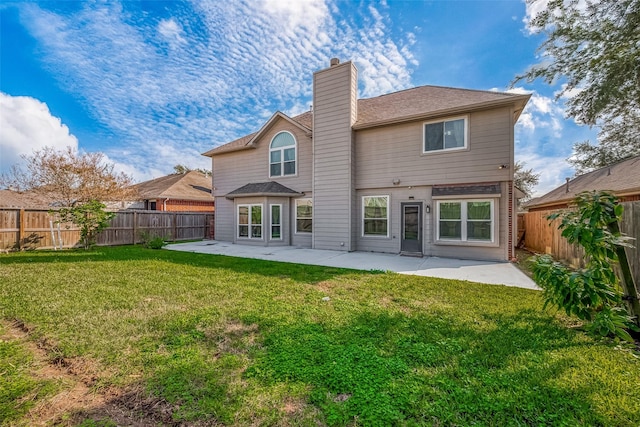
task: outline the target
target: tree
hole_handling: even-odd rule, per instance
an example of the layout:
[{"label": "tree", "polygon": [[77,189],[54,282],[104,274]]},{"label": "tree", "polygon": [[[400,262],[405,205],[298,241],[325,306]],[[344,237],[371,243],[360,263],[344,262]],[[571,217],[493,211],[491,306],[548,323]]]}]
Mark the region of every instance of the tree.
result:
[{"label": "tree", "polygon": [[538,184],[539,180],[540,174],[534,173],[533,169],[525,169],[525,163],[523,162],[517,161],[514,166],[514,185],[525,193],[525,197],[521,200],[524,201],[530,199],[534,187]]},{"label": "tree", "polygon": [[[625,247],[631,247],[631,238],[621,233],[618,224],[624,208],[613,194],[605,192],[583,192],[576,197],[576,208],[548,216],[549,220],[561,219],[559,228],[569,243],[578,244],[583,247],[585,252],[586,266],[580,269],[573,269],[553,260],[552,256],[546,255],[534,257],[533,269],[534,280],[544,289],[545,306],[551,304],[565,310],[568,315],[573,315],[587,322],[587,329],[598,336],[616,335],[626,340],[634,341],[626,329],[637,330],[640,325],[640,304],[637,291],[625,251]],[[622,280],[617,277],[613,265],[619,264]]]},{"label": "tree", "polygon": [[132,186],[132,179],[125,174],[114,172],[114,165],[106,162],[102,153],[79,153],[71,147],[62,150],[46,147],[42,149],[34,151],[32,155],[22,156],[26,164],[24,169],[18,166],[13,166],[9,174],[3,174],[0,178],[0,184],[17,191],[27,191],[41,195],[45,199],[62,207],[56,211],[50,211],[58,217],[57,222],[72,222],[80,227],[81,239],[84,248],[88,249],[95,243],[98,233],[107,227],[114,214],[106,211],[105,201],[118,201],[137,198]]},{"label": "tree", "polygon": [[61,150],[57,150],[51,147],[46,147],[40,150],[36,150],[30,155],[21,156],[25,162],[24,168],[16,165],[12,167],[10,173],[0,176],[0,184],[13,190],[21,192],[27,191],[41,195],[50,201],[64,207],[71,207],[94,200],[101,201],[118,201],[136,198],[135,191],[130,187],[133,183],[132,178],[123,173],[115,173],[113,164],[106,162],[104,154],[98,152],[90,153],[81,153],[70,147]]},{"label": "tree", "polygon": [[187,166],[180,164],[176,164],[173,169],[175,174],[185,174],[189,172],[194,170],[199,172],[207,176],[209,176],[213,173],[209,170],[203,169],[201,168],[193,169]]},{"label": "tree", "polygon": [[78,204],[69,208],[63,208],[56,212],[59,216],[58,222],[72,222],[80,227],[81,235],[81,239],[84,249],[90,249],[96,242],[97,237],[100,232],[109,226],[109,222],[115,215],[115,213],[106,211],[106,205],[96,200],[91,200],[87,202]]},{"label": "tree", "polygon": [[[569,160],[580,173],[604,166],[640,153],[640,30],[640,0],[549,0],[546,9],[532,19],[529,25],[533,32],[546,35],[546,39],[539,48],[542,57],[540,62],[522,75],[517,76],[513,83],[526,79],[529,83],[540,78],[550,85],[563,80],[563,85],[556,98],[567,96],[567,114],[579,123],[600,127],[597,146],[584,141],[574,145],[574,152]],[[532,6],[541,0],[526,0]]]}]

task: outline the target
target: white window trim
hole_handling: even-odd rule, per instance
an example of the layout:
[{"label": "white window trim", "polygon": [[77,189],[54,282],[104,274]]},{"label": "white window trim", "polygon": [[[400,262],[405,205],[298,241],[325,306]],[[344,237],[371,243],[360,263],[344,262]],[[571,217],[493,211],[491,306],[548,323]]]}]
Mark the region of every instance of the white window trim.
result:
[{"label": "white window trim", "polygon": [[[499,203],[499,200],[495,198],[479,198],[467,199],[458,197],[454,199],[440,199],[436,200],[436,210],[434,223],[435,227],[436,244],[475,246],[489,246],[494,247],[499,246],[498,232],[499,230],[499,218],[496,207]],[[491,240],[468,240],[467,235],[467,204],[470,202],[488,202],[491,204]],[[450,203],[457,202],[461,203],[461,240],[440,238],[440,207],[441,203]]]},{"label": "white window trim", "polygon": [[[283,213],[283,204],[269,204],[269,221],[270,225],[269,230],[269,240],[279,241],[283,241],[283,227],[282,223],[283,223],[282,219]],[[278,205],[280,212],[279,218],[280,220],[279,224],[273,224],[273,207]],[[273,238],[273,226],[280,226],[280,238]]]},{"label": "white window trim", "polygon": [[[236,217],[237,226],[236,231],[236,238],[243,240],[265,240],[264,227],[264,208],[263,204],[237,204]],[[240,226],[245,224],[240,224],[239,217],[239,211],[241,207],[249,207],[248,218],[248,222],[247,226],[249,227],[248,236],[240,236]],[[261,224],[254,224],[251,222],[252,218],[251,215],[252,207],[259,206],[261,207]],[[255,225],[260,225],[262,232],[260,238],[252,237],[251,227]]]},{"label": "white window trim", "polygon": [[[361,224],[361,229],[362,231],[361,236],[367,238],[373,238],[384,239],[389,238],[390,228],[390,217],[391,201],[389,195],[367,195],[361,197],[361,215],[362,219]],[[386,216],[387,226],[387,235],[369,235],[365,234],[365,225],[364,227],[365,219],[365,198],[376,198],[374,197],[382,198],[386,198],[387,202]]]},{"label": "white window trim", "polygon": [[[432,120],[424,122],[422,124],[423,135],[422,140],[422,154],[434,154],[446,152],[468,150],[469,146],[469,115],[463,115],[461,116],[449,117],[442,119]],[[439,123],[443,123],[451,121],[459,120],[464,118],[464,143],[463,147],[445,148],[438,150],[433,150],[427,151],[425,146],[426,130],[426,125],[430,124]]]},{"label": "white window trim", "polygon": [[302,202],[311,201],[312,213],[312,218],[311,216],[312,224],[312,231],[313,229],[313,199],[311,198],[304,198],[302,199],[295,199],[294,210],[295,208],[295,215],[294,234],[305,235],[310,235],[314,232],[313,231],[309,232],[303,231],[298,231],[297,227],[298,221],[298,214],[297,207],[299,202]]},{"label": "white window trim", "polygon": [[[269,144],[268,157],[268,169],[270,178],[283,178],[294,177],[298,175],[298,169],[299,165],[298,158],[298,143],[296,138],[294,134],[288,131],[279,131],[274,135]],[[288,133],[292,137],[294,141],[295,157],[295,174],[284,175],[284,149],[288,147],[284,147],[273,149],[271,147],[272,142],[280,133]],[[281,175],[271,175],[271,152],[277,150],[281,152]]]}]

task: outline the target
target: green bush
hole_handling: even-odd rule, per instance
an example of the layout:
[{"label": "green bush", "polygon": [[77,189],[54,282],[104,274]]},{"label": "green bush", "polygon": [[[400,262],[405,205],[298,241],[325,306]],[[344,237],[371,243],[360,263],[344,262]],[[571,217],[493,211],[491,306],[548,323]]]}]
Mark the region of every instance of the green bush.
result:
[{"label": "green bush", "polygon": [[145,248],[154,249],[160,249],[167,244],[164,237],[155,235],[155,236],[147,232],[141,232],[140,235],[141,243]]},{"label": "green bush", "polygon": [[568,314],[587,322],[586,329],[595,335],[604,336],[617,336],[628,341],[633,341],[628,329],[635,329],[633,321],[625,306],[622,286],[614,270],[614,265],[619,262],[618,248],[630,246],[628,237],[619,232],[618,228],[610,226],[621,218],[623,207],[618,204],[615,196],[606,192],[583,192],[576,199],[576,208],[547,216],[549,220],[561,219],[559,228],[568,242],[578,244],[584,248],[586,256],[586,267],[579,269],[574,269],[554,260],[549,254],[534,257],[532,269],[534,279],[544,290],[545,307],[550,304],[562,309]]}]

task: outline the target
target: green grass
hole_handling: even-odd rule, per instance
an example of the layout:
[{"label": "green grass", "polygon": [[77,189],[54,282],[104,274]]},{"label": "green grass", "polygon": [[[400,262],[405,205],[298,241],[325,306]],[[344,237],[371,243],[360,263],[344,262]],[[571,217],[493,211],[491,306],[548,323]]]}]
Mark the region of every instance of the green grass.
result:
[{"label": "green grass", "polygon": [[[57,357],[88,368],[95,390],[143,390],[166,405],[174,422],[237,425],[430,425],[543,426],[640,425],[640,359],[625,344],[591,339],[560,314],[543,312],[539,293],[529,290],[388,273],[376,273],[119,246],[91,251],[14,253],[0,256],[0,317],[7,320],[19,319],[30,327],[32,340],[46,341]],[[0,408],[17,408],[16,397],[0,395]],[[87,413],[82,425],[109,425]],[[24,371],[29,371],[29,363],[17,361]]]},{"label": "green grass", "polygon": [[16,339],[10,339],[5,334],[4,328],[0,324],[0,426],[20,419],[40,400],[52,395],[58,387],[54,381],[38,378],[32,374],[35,366],[33,357],[25,344]]}]

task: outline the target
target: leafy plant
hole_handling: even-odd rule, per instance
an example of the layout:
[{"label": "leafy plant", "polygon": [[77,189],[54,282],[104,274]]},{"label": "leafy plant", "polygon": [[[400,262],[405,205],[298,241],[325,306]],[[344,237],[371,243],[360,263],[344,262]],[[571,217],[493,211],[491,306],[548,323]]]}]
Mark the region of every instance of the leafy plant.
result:
[{"label": "leafy plant", "polygon": [[63,208],[58,211],[60,217],[57,222],[72,222],[80,227],[81,235],[81,241],[85,249],[90,249],[96,242],[97,235],[109,225],[109,221],[115,216],[115,213],[106,211],[106,205],[96,200],[91,200],[88,202],[79,204],[69,208]]},{"label": "leafy plant", "polygon": [[160,249],[166,245],[165,237],[154,235],[150,233],[145,231],[139,233],[142,245],[146,248],[153,249]]},{"label": "leafy plant", "polygon": [[617,199],[613,194],[605,192],[583,192],[576,197],[576,209],[548,215],[549,220],[561,219],[559,228],[569,243],[582,245],[586,254],[586,267],[579,269],[573,269],[555,260],[549,255],[538,256],[534,259],[533,270],[534,280],[544,288],[545,307],[551,304],[565,310],[565,312],[587,322],[587,329],[597,336],[615,335],[629,341],[634,341],[626,330],[634,327],[633,320],[627,311],[623,299],[623,292],[613,267],[619,260],[619,248],[630,247],[630,238],[620,233],[617,224],[623,212],[623,206],[617,203]]}]

